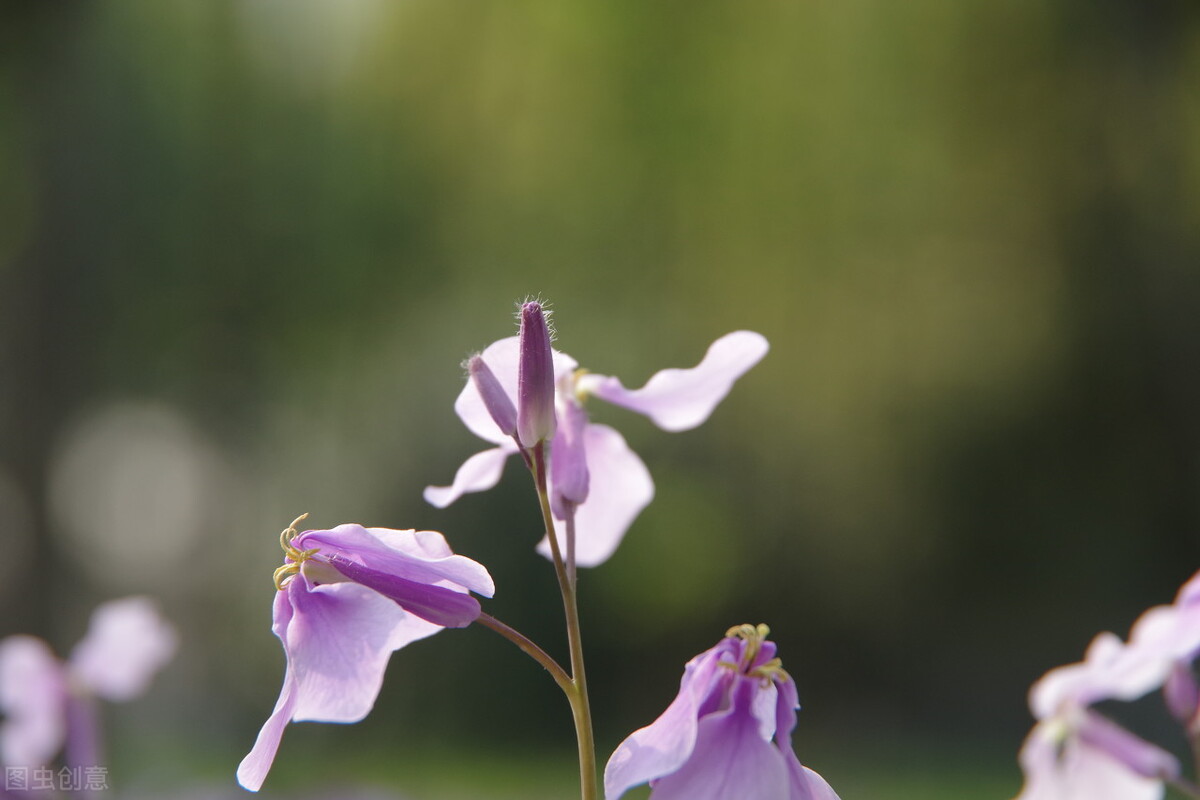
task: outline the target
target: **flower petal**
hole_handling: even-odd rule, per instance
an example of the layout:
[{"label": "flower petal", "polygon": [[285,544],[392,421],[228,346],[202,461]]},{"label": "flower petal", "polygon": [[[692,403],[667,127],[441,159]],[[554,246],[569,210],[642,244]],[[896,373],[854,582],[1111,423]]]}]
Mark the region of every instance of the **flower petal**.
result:
[{"label": "flower petal", "polygon": [[1039,723],[1027,737],[1020,752],[1020,761],[1025,777],[1024,787],[1016,800],[1161,800],[1165,788],[1161,780],[1146,778],[1130,771],[1104,751],[1073,737],[1061,743],[1052,723]]},{"label": "flower petal", "polygon": [[[589,424],[583,433],[590,477],[587,500],[576,508],[576,548],[577,566],[598,566],[611,556],[635,518],[654,497],[654,484],[643,462],[628,446],[621,434],[607,425]],[[544,538],[537,548],[544,556],[550,557],[549,541]],[[559,544],[565,549],[565,531],[558,525]]]},{"label": "flower petal", "polygon": [[692,659],[686,666],[678,694],[668,707],[653,723],[634,732],[617,747],[606,765],[604,778],[606,800],[616,800],[632,787],[674,772],[690,757],[696,742],[699,706],[709,694],[719,669],[719,661],[726,655],[728,648],[722,643]]},{"label": "flower petal", "polygon": [[769,348],[767,340],[759,334],[749,331],[735,331],[714,341],[699,365],[689,369],[665,369],[653,375],[641,389],[627,390],[618,378],[598,375],[582,375],[577,382],[578,389],[647,416],[662,429],[669,431],[681,431],[696,427],[705,421],[732,387],[733,383],[765,356]]},{"label": "flower petal", "polygon": [[250,791],[259,791],[272,765],[278,750],[284,730],[293,717],[296,697],[296,686],[290,668],[286,668],[281,693],[271,714],[260,730],[252,749],[242,760],[237,771],[237,780],[242,787]]},{"label": "flower petal", "polygon": [[71,672],[95,695],[111,701],[126,701],[141,694],[154,674],[173,657],[179,641],[176,632],[160,615],[152,601],[144,597],[131,597],[102,604],[93,613],[87,634],[74,648],[70,661]]},{"label": "flower petal", "polygon": [[813,770],[801,764],[791,749],[783,753],[788,766],[789,784],[789,791],[788,800],[841,800],[837,794],[823,777]]},{"label": "flower petal", "polygon": [[787,767],[780,750],[760,736],[760,722],[751,711],[754,695],[760,686],[757,679],[738,675],[733,693],[732,707],[700,719],[694,748],[690,757],[679,770],[662,778],[654,787],[650,800],[783,800],[789,793]]},{"label": "flower petal", "polygon": [[499,447],[482,451],[471,456],[459,467],[451,486],[426,486],[423,495],[425,501],[438,508],[445,508],[464,494],[488,490],[496,485],[500,479],[507,457],[518,451],[517,447],[510,439]]},{"label": "flower petal", "polygon": [[292,580],[285,589],[295,612],[286,627],[285,651],[297,686],[293,719],[333,722],[355,722],[362,719],[372,708],[381,686],[390,653],[411,642],[438,632],[440,627],[405,612],[395,603],[371,589],[352,583],[341,583],[312,586],[302,574]]},{"label": "flower petal", "polygon": [[0,762],[11,767],[41,767],[49,763],[61,748],[66,734],[65,722],[67,687],[63,666],[42,639],[24,635],[15,635],[0,641],[0,711],[5,716],[0,731]]},{"label": "flower petal", "polygon": [[378,528],[368,529],[356,524],[343,524],[329,530],[307,530],[294,539],[294,546],[304,550],[316,546],[326,558],[338,556],[374,571],[425,584],[449,584],[451,588],[474,591],[489,598],[494,592],[494,582],[484,566],[468,558],[452,553],[441,534],[433,531],[406,531]]}]

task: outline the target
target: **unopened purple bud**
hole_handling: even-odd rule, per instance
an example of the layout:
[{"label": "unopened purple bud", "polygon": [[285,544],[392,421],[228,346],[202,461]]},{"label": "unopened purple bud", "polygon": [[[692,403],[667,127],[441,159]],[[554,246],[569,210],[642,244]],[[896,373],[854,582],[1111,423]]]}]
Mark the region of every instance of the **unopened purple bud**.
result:
[{"label": "unopened purple bud", "polygon": [[1200,686],[1190,664],[1178,661],[1173,667],[1163,687],[1163,691],[1168,709],[1175,718],[1186,725],[1191,724],[1197,717],[1200,706]]},{"label": "unopened purple bud", "polygon": [[518,399],[517,422],[518,440],[523,447],[531,448],[540,442],[553,436],[555,429],[554,390],[554,368],[548,326],[540,303],[531,301],[524,304],[521,309],[520,332],[520,352],[518,372]]},{"label": "unopened purple bud", "polygon": [[517,412],[511,400],[485,361],[478,354],[471,357],[468,363],[469,374],[488,412],[497,425],[505,435],[514,436],[517,431]]},{"label": "unopened purple bud", "polygon": [[587,500],[590,480],[586,457],[584,433],[588,421],[585,410],[572,398],[566,398],[563,404],[563,421],[553,442],[551,469],[553,488],[551,496],[552,511],[558,519],[568,519],[567,502],[577,506]]}]

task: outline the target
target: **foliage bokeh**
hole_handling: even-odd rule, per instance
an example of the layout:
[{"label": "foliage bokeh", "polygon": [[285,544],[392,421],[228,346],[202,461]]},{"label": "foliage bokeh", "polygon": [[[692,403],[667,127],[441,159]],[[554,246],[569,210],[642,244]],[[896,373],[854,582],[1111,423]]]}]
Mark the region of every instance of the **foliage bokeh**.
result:
[{"label": "foliage bokeh", "polygon": [[[0,19],[0,634],[33,631],[62,646],[76,639],[96,601],[132,591],[156,595],[184,633],[184,656],[162,679],[170,710],[128,712],[122,729],[133,739],[140,724],[232,771],[276,693],[282,660],[267,630],[277,531],[302,510],[323,526],[345,521],[440,530],[497,577],[495,613],[555,648],[560,625],[551,572],[533,552],[538,522],[523,475],[511,467],[500,489],[437,512],[419,497],[479,446],[451,413],[465,355],[512,331],[513,302],[533,293],[553,301],[560,346],[588,367],[637,385],[659,367],[694,365],[712,338],[742,326],[765,333],[773,349],[701,430],[671,436],[620,410],[598,409],[647,461],[659,492],[611,563],[582,577],[584,620],[602,748],[648,720],[673,693],[682,663],[735,623],[768,621],[802,693],[800,744],[846,766],[824,772],[836,786],[874,771],[857,757],[930,742],[927,755],[968,743],[1011,770],[1028,721],[1023,692],[1046,668],[1077,659],[1096,630],[1126,631],[1139,609],[1166,600],[1200,562],[1200,11],[1190,2],[798,3],[489,3],[158,0],[99,4],[7,3]],[[289,733],[299,747],[419,746],[433,740],[538,752],[570,735],[565,706],[544,675],[480,631],[442,636],[396,655],[378,713],[356,728]]]}]

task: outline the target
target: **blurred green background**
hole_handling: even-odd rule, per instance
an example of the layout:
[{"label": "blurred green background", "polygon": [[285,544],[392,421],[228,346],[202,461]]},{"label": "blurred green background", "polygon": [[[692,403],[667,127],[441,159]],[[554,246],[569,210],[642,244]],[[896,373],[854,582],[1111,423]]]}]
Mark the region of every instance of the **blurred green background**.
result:
[{"label": "blurred green background", "polygon": [[[183,635],[182,652],[141,702],[108,709],[115,786],[226,786],[278,693],[284,660],[269,627],[278,531],[303,510],[317,527],[346,522],[443,530],[457,551],[487,563],[500,589],[488,609],[561,655],[560,611],[525,476],[513,460],[499,488],[436,511],[420,495],[482,446],[452,414],[464,356],[513,331],[514,302],[538,294],[555,307],[559,346],[589,368],[637,386],[660,367],[694,365],[715,337],[741,327],[763,332],[773,348],[700,430],[668,435],[634,414],[592,403],[593,418],[618,426],[652,471],[658,492],[612,561],[580,578],[601,761],[628,731],[652,721],[674,694],[683,663],[737,622],[769,622],[804,702],[797,751],[847,798],[1006,798],[1020,786],[1015,754],[1030,723],[1024,691],[1047,668],[1078,659],[1095,631],[1125,632],[1142,608],[1166,601],[1200,563],[1200,6],[1190,0],[671,2],[441,2],[410,0],[148,0],[104,3],[6,2],[0,17],[0,633],[36,632],[67,653],[97,602],[135,592],[155,596]],[[569,712],[543,672],[485,629],[446,633],[395,654],[377,710],[359,726],[294,725],[266,787],[282,795],[359,779],[419,799],[569,796],[574,789]]]}]

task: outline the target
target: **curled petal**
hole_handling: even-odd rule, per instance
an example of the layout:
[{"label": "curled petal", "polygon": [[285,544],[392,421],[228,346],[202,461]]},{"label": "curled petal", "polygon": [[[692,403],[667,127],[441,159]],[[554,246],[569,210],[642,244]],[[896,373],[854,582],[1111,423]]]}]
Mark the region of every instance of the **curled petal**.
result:
[{"label": "curled petal", "polygon": [[43,640],[30,636],[16,635],[0,641],[0,710],[4,717],[0,730],[0,760],[6,765],[16,767],[40,767],[49,763],[61,748],[66,735],[65,720],[67,689],[63,667]]},{"label": "curled petal", "polygon": [[467,459],[459,468],[451,486],[426,486],[423,496],[428,503],[438,508],[445,508],[464,494],[488,490],[496,485],[500,479],[507,457],[518,451],[515,445],[509,440],[499,447],[486,450],[475,454]]},{"label": "curled petal", "polygon": [[765,356],[769,348],[767,340],[759,334],[749,331],[736,331],[717,339],[709,348],[701,363],[691,369],[665,369],[653,375],[642,388],[634,390],[626,389],[618,378],[590,374],[581,376],[577,384],[579,390],[645,415],[661,428],[668,431],[681,431],[696,427],[705,421],[732,387],[733,383]]},{"label": "curled petal", "polygon": [[[607,560],[616,549],[632,522],[653,498],[654,486],[647,469],[639,457],[630,449],[621,435],[609,426],[590,423],[583,432],[590,476],[587,500],[576,508],[576,553],[578,566],[594,567]],[[544,537],[537,550],[547,557],[551,556],[548,542]],[[565,550],[565,533],[559,527],[560,544]]]},{"label": "curled petal", "polygon": [[178,638],[174,628],[164,621],[151,601],[144,597],[132,597],[103,604],[94,611],[86,636],[74,648],[70,661],[72,673],[96,695],[111,701],[126,701],[141,694],[155,673],[172,658],[177,648]]}]

